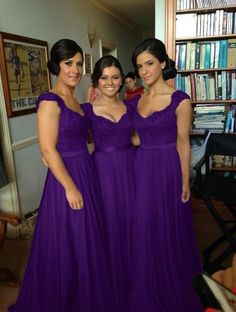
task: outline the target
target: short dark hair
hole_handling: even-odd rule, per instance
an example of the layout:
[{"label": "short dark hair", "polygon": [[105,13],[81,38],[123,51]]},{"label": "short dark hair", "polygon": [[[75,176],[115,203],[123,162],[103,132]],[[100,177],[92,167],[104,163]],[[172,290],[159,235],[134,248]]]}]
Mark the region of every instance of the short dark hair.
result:
[{"label": "short dark hair", "polygon": [[58,41],[52,46],[50,53],[50,59],[47,64],[50,73],[57,76],[58,75],[60,71],[60,67],[59,65],[62,60],[64,60],[68,59],[72,57],[77,53],[80,53],[83,59],[83,51],[81,47],[74,41],[70,39],[62,39]]},{"label": "short dark hair", "polygon": [[164,43],[160,40],[155,38],[148,38],[144,40],[135,48],[135,49],[132,56],[132,63],[135,68],[135,70],[137,77],[139,77],[138,70],[136,64],[137,57],[143,52],[146,51],[153,55],[156,58],[162,63],[162,62],[166,62],[165,68],[163,70],[163,80],[167,80],[176,76],[177,72],[174,61],[168,57]]},{"label": "short dark hair", "polygon": [[136,79],[136,77],[135,73],[131,71],[132,72],[128,72],[125,76],[125,80],[127,78],[130,78],[134,80]]},{"label": "short dark hair", "polygon": [[93,86],[96,87],[98,86],[98,80],[101,78],[104,68],[114,66],[119,69],[121,75],[122,81],[121,88],[120,86],[119,92],[123,86],[124,82],[124,75],[121,64],[120,63],[117,58],[111,55],[104,55],[106,56],[102,56],[95,64],[91,78]]}]

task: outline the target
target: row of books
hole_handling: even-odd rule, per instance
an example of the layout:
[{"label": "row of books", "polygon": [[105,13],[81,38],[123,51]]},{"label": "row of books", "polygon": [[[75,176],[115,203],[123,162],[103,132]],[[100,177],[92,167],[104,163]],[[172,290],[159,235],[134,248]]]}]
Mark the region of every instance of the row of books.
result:
[{"label": "row of books", "polygon": [[218,40],[210,41],[192,42],[188,42],[176,44],[176,65],[178,70],[208,69],[223,68],[236,68],[236,37],[231,39]]},{"label": "row of books", "polygon": [[177,0],[177,10],[182,10],[193,9],[202,8],[221,7],[225,7],[233,5],[236,5],[236,1],[234,0]]},{"label": "row of books", "polygon": [[236,114],[236,105],[231,105],[228,111],[227,112],[225,124],[225,132],[228,133],[232,133],[236,132],[236,120],[235,122]]},{"label": "row of books", "polygon": [[214,104],[207,103],[205,104],[196,104],[194,108],[194,121],[192,127],[192,132],[203,132],[207,131],[216,132],[223,132],[224,130],[225,114],[225,105],[224,103],[220,103],[216,105]]},{"label": "row of books", "polygon": [[[215,155],[214,155],[213,158],[213,164],[214,168],[225,168],[225,166],[235,168],[236,166],[236,157],[234,156]],[[236,174],[233,172],[224,172],[226,173],[221,173],[226,177],[231,177],[236,178]]]},{"label": "row of books", "polygon": [[214,12],[201,14],[197,13],[193,13],[177,14],[176,17],[176,39],[181,38],[209,36],[223,35],[230,34],[236,34],[236,12],[228,12],[224,10],[217,10]]},{"label": "row of books", "polygon": [[177,74],[176,79],[176,88],[185,92],[190,96],[193,101],[218,100],[236,100],[236,72],[220,71],[219,72],[215,72],[211,74],[205,74],[192,73],[188,75]]}]

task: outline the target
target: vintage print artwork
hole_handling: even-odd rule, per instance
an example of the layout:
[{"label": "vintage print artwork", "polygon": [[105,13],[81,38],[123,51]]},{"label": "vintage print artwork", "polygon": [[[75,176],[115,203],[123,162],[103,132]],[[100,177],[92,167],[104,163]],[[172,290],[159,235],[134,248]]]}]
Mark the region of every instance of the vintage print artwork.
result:
[{"label": "vintage print artwork", "polygon": [[41,93],[49,90],[50,86],[50,80],[47,65],[48,55],[46,42],[8,34],[1,33],[1,54],[4,58],[1,58],[1,68],[3,80],[3,84],[8,116],[11,117],[24,114],[35,112],[35,104],[38,97]]}]

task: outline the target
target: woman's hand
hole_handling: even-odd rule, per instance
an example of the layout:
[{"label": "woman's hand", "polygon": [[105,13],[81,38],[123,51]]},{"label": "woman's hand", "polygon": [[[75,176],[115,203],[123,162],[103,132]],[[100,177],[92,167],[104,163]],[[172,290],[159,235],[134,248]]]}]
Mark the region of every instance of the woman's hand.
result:
[{"label": "woman's hand", "polygon": [[181,199],[183,203],[186,203],[190,198],[190,189],[189,185],[187,186],[183,185],[182,190]]},{"label": "woman's hand", "polygon": [[65,189],[66,195],[66,197],[68,201],[71,208],[75,210],[79,210],[79,209],[83,208],[84,204],[82,195],[76,186],[73,186],[66,190]]}]

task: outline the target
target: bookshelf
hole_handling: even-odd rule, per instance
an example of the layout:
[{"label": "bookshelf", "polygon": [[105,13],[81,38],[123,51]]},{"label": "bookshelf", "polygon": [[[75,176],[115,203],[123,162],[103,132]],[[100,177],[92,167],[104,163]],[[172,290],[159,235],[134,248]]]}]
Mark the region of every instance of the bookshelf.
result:
[{"label": "bookshelf", "polygon": [[236,0],[179,0],[175,1],[171,0],[166,0],[166,31],[165,38],[167,50],[170,57],[176,60],[178,72],[177,76],[174,82],[176,88],[184,91],[190,95],[193,105],[194,117],[191,134],[194,135],[205,135],[206,131],[219,132],[236,132],[236,121],[234,122],[236,114]]}]

